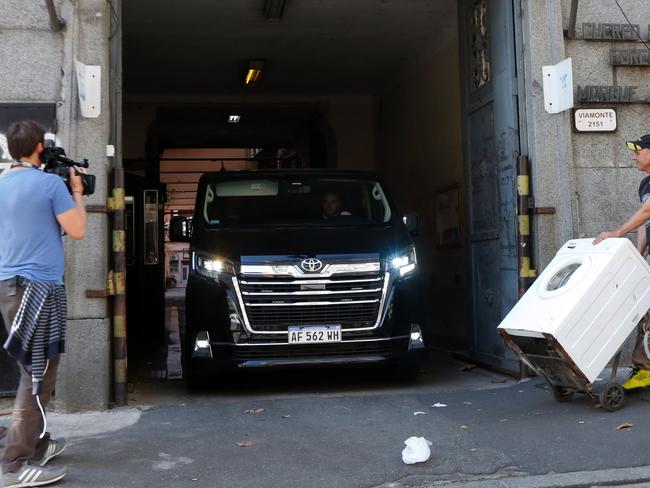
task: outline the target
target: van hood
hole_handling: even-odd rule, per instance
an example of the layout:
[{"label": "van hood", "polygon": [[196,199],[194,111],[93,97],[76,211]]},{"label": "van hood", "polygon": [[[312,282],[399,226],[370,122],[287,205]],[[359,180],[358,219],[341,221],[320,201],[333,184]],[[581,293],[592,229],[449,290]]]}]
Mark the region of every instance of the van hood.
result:
[{"label": "van hood", "polygon": [[401,226],[390,225],[381,227],[333,227],[299,228],[287,227],[268,229],[202,229],[192,240],[192,249],[237,262],[248,261],[252,257],[272,260],[293,257],[304,257],[321,255],[342,254],[350,255],[359,254],[376,254],[383,258],[400,252],[412,244],[407,231]]}]

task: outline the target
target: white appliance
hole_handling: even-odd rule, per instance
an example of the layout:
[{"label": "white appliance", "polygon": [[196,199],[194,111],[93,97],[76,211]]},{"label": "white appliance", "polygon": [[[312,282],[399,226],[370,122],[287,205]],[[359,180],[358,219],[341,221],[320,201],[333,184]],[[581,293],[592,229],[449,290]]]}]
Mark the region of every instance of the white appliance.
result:
[{"label": "white appliance", "polygon": [[551,385],[583,390],[593,383],[621,347],[650,308],[650,267],[627,238],[605,239],[596,246],[592,245],[593,239],[578,239],[567,242],[497,328],[513,351],[526,363],[545,377]]}]

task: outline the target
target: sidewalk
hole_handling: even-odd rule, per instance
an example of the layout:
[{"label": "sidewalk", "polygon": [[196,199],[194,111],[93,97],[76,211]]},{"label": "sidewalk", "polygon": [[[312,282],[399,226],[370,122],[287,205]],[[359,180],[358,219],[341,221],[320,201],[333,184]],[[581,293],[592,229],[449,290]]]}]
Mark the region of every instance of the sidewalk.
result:
[{"label": "sidewalk", "polygon": [[[627,407],[613,414],[597,408],[582,395],[568,403],[558,404],[540,379],[522,382],[479,368],[461,372],[462,363],[445,361],[430,366],[418,383],[403,385],[372,375],[322,370],[245,375],[223,387],[188,396],[180,381],[151,381],[136,385],[130,407],[89,414],[49,414],[48,419],[52,434],[68,436],[69,448],[57,463],[67,464],[71,471],[62,488],[194,487],[315,488],[429,488],[440,485],[455,488],[504,488],[599,487],[650,481],[650,456],[646,423],[649,404],[642,394],[631,395]],[[425,463],[409,466],[400,460],[404,440],[412,435],[424,436],[432,442],[432,457]],[[8,423],[8,416],[0,416],[0,426]]]}]

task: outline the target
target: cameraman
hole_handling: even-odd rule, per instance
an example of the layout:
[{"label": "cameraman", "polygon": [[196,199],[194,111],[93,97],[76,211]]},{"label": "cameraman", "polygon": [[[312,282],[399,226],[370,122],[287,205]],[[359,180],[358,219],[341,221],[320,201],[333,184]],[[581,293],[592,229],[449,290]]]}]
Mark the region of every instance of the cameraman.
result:
[{"label": "cameraman", "polygon": [[56,175],[39,171],[41,154],[44,148],[44,128],[34,121],[21,121],[11,124],[6,134],[10,154],[15,161],[0,177],[0,237],[0,310],[9,337],[3,346],[18,363],[21,375],[2,460],[2,478],[5,488],[50,484],[62,479],[67,473],[66,467],[44,467],[51,459],[61,454],[65,448],[65,439],[52,439],[47,432],[44,410],[54,390],[59,356],[64,350],[67,303],[62,279],[64,272],[64,255],[61,230],[77,241],[85,237],[87,221],[82,195],[84,189],[81,177],[71,168],[69,176],[70,193],[62,179]]}]

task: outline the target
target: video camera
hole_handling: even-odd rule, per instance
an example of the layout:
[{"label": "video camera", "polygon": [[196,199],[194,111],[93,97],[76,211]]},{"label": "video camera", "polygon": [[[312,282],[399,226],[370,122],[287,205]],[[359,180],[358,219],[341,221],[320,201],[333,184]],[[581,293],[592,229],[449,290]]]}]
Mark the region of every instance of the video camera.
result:
[{"label": "video camera", "polygon": [[[80,161],[75,161],[67,157],[63,148],[55,146],[54,140],[46,139],[44,145],[44,149],[40,156],[41,162],[45,165],[44,172],[55,174],[62,178],[71,194],[72,194],[72,189],[69,182],[69,168],[74,168],[79,167],[88,169],[89,165],[87,158]],[[81,176],[83,184],[83,195],[92,195],[95,190],[95,185],[96,179],[95,175],[76,172],[75,168],[76,173]]]}]

